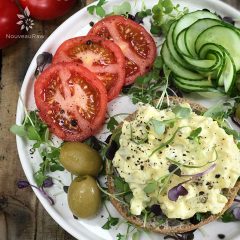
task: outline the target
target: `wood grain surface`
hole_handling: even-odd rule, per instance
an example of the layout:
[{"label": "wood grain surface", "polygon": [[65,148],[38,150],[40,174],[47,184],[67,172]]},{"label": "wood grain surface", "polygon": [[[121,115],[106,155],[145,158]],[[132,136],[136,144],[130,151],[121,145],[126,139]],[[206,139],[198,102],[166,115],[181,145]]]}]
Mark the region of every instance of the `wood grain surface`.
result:
[{"label": "wood grain surface", "polygon": [[[24,39],[20,40],[14,45],[4,50],[0,51],[0,240],[71,240],[75,239],[62,229],[48,214],[36,198],[31,189],[22,190],[18,190],[16,186],[17,180],[25,178],[19,159],[17,152],[15,138],[9,131],[10,126],[15,122],[15,115],[18,96],[19,91],[26,72],[31,61],[34,55],[40,46],[53,31],[65,20],[74,13],[92,1],[79,1],[71,12],[65,16],[54,21],[50,21],[46,22],[36,21],[32,33],[41,35],[45,35],[43,39]],[[224,1],[240,10],[240,0],[224,0]]]}]

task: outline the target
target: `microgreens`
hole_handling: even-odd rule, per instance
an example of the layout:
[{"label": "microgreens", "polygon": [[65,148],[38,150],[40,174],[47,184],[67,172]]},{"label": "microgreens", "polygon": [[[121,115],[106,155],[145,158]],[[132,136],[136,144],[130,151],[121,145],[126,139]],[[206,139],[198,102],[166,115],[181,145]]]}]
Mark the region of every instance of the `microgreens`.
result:
[{"label": "microgreens", "polygon": [[167,160],[171,162],[172,163],[177,164],[175,165],[187,168],[201,168],[209,164],[210,163],[217,161],[216,160],[209,162],[206,163],[202,165],[192,165],[182,164],[179,162],[174,160],[167,157]]},{"label": "microgreens", "polygon": [[[58,171],[56,170],[62,171],[65,169],[60,165],[59,160],[60,148],[53,146],[52,142],[50,141],[50,137],[49,130],[46,124],[43,123],[40,118],[37,111],[32,111],[28,112],[24,106],[25,114],[25,118],[21,126],[14,124],[10,129],[11,132],[21,137],[24,137],[30,140],[34,141],[33,150],[39,149],[38,150],[43,160],[38,171],[34,173],[34,177],[37,184],[37,186],[42,186],[45,180],[49,178],[48,173]],[[20,99],[23,103],[21,96]]]},{"label": "microgreens", "polygon": [[172,201],[177,201],[180,196],[184,196],[188,194],[188,192],[186,188],[182,186],[184,184],[190,181],[194,180],[203,176],[214,170],[216,166],[216,165],[214,162],[209,168],[202,172],[196,174],[186,175],[180,175],[183,177],[191,177],[191,178],[181,183],[180,183],[172,188],[168,191],[168,198]]},{"label": "microgreens", "polygon": [[238,206],[233,206],[225,212],[221,217],[221,220],[226,223],[229,222],[235,221],[239,221],[240,219],[240,207]]},{"label": "microgreens", "polygon": [[54,205],[54,200],[45,192],[44,188],[48,188],[54,185],[53,184],[52,178],[48,177],[49,178],[45,179],[42,185],[42,187],[38,187],[29,183],[28,181],[24,180],[19,180],[17,183],[17,185],[19,189],[23,189],[29,187],[35,188],[35,189],[39,190],[40,193],[48,200],[51,205]]},{"label": "microgreens", "polygon": [[130,89],[128,92],[132,97],[132,100],[134,104],[140,102],[148,104],[155,105],[155,101],[161,97],[162,92],[164,89],[166,84],[166,80],[160,76],[161,71],[163,67],[163,63],[161,58],[160,56],[156,58],[156,59],[152,70],[146,74],[137,78],[134,84]]},{"label": "microgreens", "polygon": [[187,182],[188,181],[181,183],[174,187],[168,191],[168,198],[172,201],[177,201],[180,196],[184,196],[188,194],[188,192],[186,188],[182,186],[183,184]]},{"label": "microgreens", "polygon": [[210,117],[218,122],[220,126],[223,126],[224,124],[225,119],[226,119],[231,115],[232,115],[234,111],[234,107],[236,103],[236,101],[240,99],[240,97],[236,97],[236,98],[229,99],[228,101],[221,101],[217,104],[207,110],[203,115],[206,117]]},{"label": "microgreens", "polygon": [[106,13],[103,7],[103,5],[107,3],[107,1],[105,0],[99,0],[97,4],[95,5],[89,6],[87,9],[87,10],[92,16],[95,12],[96,14],[97,15],[102,18],[107,15],[106,14]]},{"label": "microgreens", "polygon": [[200,138],[199,134],[202,132],[202,128],[200,126],[199,128],[192,130],[189,136],[188,137],[189,140],[193,140],[199,142],[199,138]]},{"label": "microgreens", "polygon": [[165,132],[166,126],[163,121],[160,121],[155,119],[151,119],[151,121],[150,121],[152,124],[155,132],[159,135],[161,135]]},{"label": "microgreens", "polygon": [[131,4],[128,2],[123,2],[122,4],[113,6],[113,14],[116,15],[123,15],[128,16],[128,15],[131,11]]},{"label": "microgreens", "polygon": [[152,18],[151,29],[151,33],[154,34],[158,35],[162,33],[166,34],[171,24],[189,11],[188,8],[184,8],[183,11],[179,10],[179,5],[174,6],[174,5],[171,0],[159,0],[157,4],[153,6],[152,11],[153,15]]},{"label": "microgreens", "polygon": [[179,131],[183,128],[188,127],[186,126],[181,126],[183,127],[178,127],[177,129],[173,134],[171,138],[164,143],[161,143],[158,147],[153,150],[149,157],[150,157],[155,153],[158,151],[159,151],[171,143],[174,139]]},{"label": "microgreens", "polygon": [[118,121],[114,118],[116,117],[110,117],[108,122],[107,125],[107,129],[111,131],[112,133],[115,129],[119,124]]},{"label": "microgreens", "polygon": [[103,203],[104,206],[107,211],[109,216],[108,215],[107,221],[102,227],[103,229],[108,230],[112,228],[112,227],[117,225],[119,222],[119,218],[113,217],[112,216],[109,211],[105,203]]},{"label": "microgreens", "polygon": [[136,15],[135,15],[133,20],[138,23],[141,24],[139,23],[143,23],[143,20],[144,18],[152,15],[151,9],[146,9],[141,11],[136,13]]},{"label": "microgreens", "polygon": [[187,118],[189,117],[191,113],[191,109],[187,107],[183,107],[179,105],[178,105],[176,106],[172,109],[172,110],[174,114],[175,114],[177,118]]}]

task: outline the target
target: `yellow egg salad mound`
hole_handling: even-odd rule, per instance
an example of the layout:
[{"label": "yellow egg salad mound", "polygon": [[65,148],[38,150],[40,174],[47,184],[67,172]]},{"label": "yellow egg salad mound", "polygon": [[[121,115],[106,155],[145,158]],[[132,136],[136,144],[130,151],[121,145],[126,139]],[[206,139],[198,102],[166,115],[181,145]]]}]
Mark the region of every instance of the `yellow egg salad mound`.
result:
[{"label": "yellow egg salad mound", "polygon": [[[120,176],[128,183],[133,195],[130,204],[130,212],[135,215],[140,215],[145,208],[155,204],[159,204],[164,214],[169,218],[176,218],[187,219],[192,217],[195,213],[202,212],[210,212],[214,214],[221,212],[228,200],[222,192],[224,188],[233,188],[240,174],[240,152],[234,141],[233,136],[227,135],[223,129],[218,126],[218,123],[211,118],[198,115],[193,112],[188,104],[184,104],[173,109],[158,110],[149,105],[143,105],[139,107],[136,117],[133,121],[124,121],[122,128],[122,133],[119,140],[120,146],[113,160],[113,165],[117,170]],[[179,195],[177,199],[169,199],[169,191],[180,184],[186,189],[185,194]],[[204,173],[200,176],[199,177],[199,173]]]}]

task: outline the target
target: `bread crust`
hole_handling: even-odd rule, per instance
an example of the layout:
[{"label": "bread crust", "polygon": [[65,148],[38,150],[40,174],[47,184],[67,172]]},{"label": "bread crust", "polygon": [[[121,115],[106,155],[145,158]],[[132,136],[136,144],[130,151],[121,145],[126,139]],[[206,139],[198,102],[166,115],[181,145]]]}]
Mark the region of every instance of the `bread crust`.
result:
[{"label": "bread crust", "polygon": [[[164,234],[168,234],[183,233],[187,232],[192,231],[219,218],[226,210],[230,208],[237,194],[240,189],[240,181],[238,181],[233,188],[228,190],[226,194],[228,201],[223,210],[219,214],[211,215],[207,218],[196,224],[189,223],[191,221],[186,222],[186,221],[176,226],[169,226],[163,225],[165,224],[160,225],[152,221],[148,221],[144,226],[144,221],[140,217],[133,215],[129,214],[131,210],[125,205],[110,196],[110,199],[113,205],[122,216],[131,223],[141,228],[154,232]],[[200,105],[192,102],[186,99],[174,97],[169,98],[171,104],[189,103],[193,111],[200,113],[204,112],[208,109]],[[107,182],[108,190],[110,194],[115,194],[114,180],[113,176],[109,174],[109,170],[107,168]],[[136,112],[127,117],[125,120],[130,121],[134,119],[136,115]],[[119,128],[123,127],[121,123],[118,127]]]}]

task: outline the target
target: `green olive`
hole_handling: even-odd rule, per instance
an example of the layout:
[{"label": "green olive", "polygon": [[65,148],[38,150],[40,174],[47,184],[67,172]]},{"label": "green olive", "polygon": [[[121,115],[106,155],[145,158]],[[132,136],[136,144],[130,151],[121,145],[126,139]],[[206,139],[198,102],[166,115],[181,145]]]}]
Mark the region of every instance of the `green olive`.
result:
[{"label": "green olive", "polygon": [[88,175],[84,175],[86,176],[81,176],[74,179],[70,186],[68,190],[68,204],[70,209],[74,215],[80,218],[88,218],[92,217],[97,214],[100,208],[101,204],[101,193],[96,183],[96,180],[92,177]]},{"label": "green olive", "polygon": [[75,175],[90,175],[96,177],[101,169],[102,165],[102,161],[101,157],[98,152],[86,144],[78,142],[65,142],[62,146],[60,152],[60,160],[61,164],[65,167],[65,169]]}]

